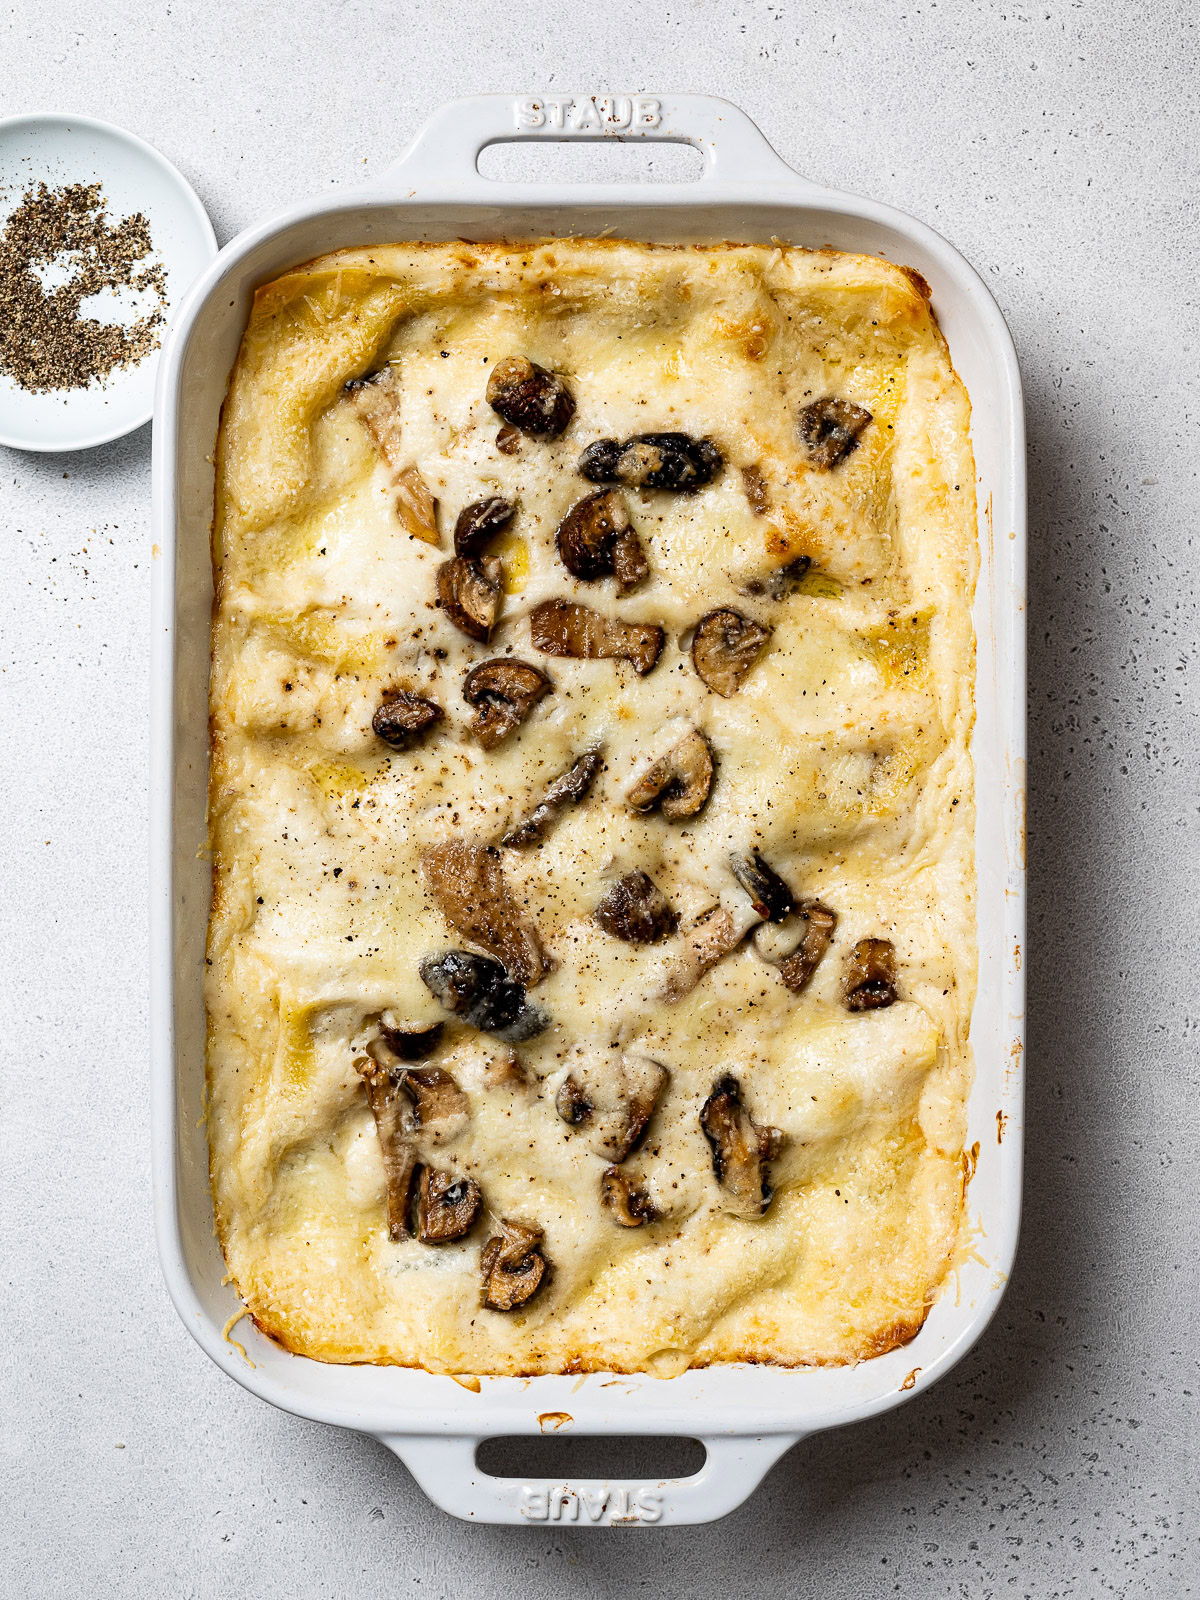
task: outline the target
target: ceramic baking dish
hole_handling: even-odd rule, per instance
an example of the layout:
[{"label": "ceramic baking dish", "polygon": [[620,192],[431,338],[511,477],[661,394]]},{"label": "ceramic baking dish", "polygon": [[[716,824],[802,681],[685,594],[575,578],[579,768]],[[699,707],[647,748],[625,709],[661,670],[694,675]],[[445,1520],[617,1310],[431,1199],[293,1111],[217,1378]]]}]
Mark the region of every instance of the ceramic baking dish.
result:
[{"label": "ceramic baking dish", "polygon": [[[934,1383],[973,1345],[997,1307],[1013,1259],[1018,1225],[1022,1131],[1025,511],[1022,397],[1013,346],[997,307],[974,270],[931,229],[883,205],[825,190],[790,170],[740,109],[700,96],[489,96],[460,100],[438,110],[403,157],[373,183],[294,208],[232,241],[189,295],[174,324],[160,365],[154,435],[154,618],[152,798],[152,1007],[154,1184],[159,1246],[169,1291],[187,1327],[214,1360],[253,1393],[298,1415],[371,1433],[392,1447],[436,1503],[458,1516],[488,1522],[658,1525],[712,1520],[740,1505],[780,1454],[809,1433],[881,1412]],[[202,1117],[204,1030],[201,982],[210,870],[205,848],[213,451],[220,407],[256,284],[334,248],[406,239],[503,239],[608,234],[658,242],[781,241],[878,254],[919,269],[933,288],[933,303],[972,403],[983,565],[976,599],[979,982],[972,1032],[977,1071],[968,1114],[975,1170],[967,1192],[970,1243],[916,1340],[855,1367],[789,1370],[735,1364],[664,1379],[593,1376],[482,1379],[476,1387],[413,1369],[329,1365],[288,1354],[243,1320],[232,1343],[226,1326],[239,1309],[214,1235]],[[535,1433],[551,1427],[584,1435],[684,1435],[703,1441],[708,1457],[697,1474],[676,1480],[555,1482],[490,1477],[476,1466],[476,1445],[486,1437]],[[527,139],[602,140],[617,137],[690,143],[704,159],[696,182],[550,185],[495,182],[479,175],[478,156],[488,144]]]}]

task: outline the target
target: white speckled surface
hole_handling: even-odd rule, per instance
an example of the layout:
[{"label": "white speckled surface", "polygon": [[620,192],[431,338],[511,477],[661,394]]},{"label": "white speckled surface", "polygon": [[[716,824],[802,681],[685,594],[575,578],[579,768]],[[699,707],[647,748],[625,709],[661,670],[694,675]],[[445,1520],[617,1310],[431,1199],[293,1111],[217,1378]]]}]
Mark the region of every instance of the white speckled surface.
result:
[{"label": "white speckled surface", "polygon": [[[0,1225],[6,1366],[0,1414],[0,1591],[17,1596],[531,1596],[1013,1596],[1188,1595],[1200,1588],[1196,1234],[1200,1010],[1194,953],[1200,824],[1195,361],[1200,342],[1196,25],[1186,5],[875,0],[796,6],[684,0],[646,23],[633,1],[510,8],[463,0],[452,10],[303,0],[241,8],[129,0],[119,6],[24,1],[0,15],[0,114],[53,106],[114,119],[158,145],[197,185],[222,239],[282,204],[380,167],[442,98],[482,88],[696,89],[740,100],[788,160],[837,186],[885,197],[942,229],[985,273],[1013,329],[1027,382],[1031,447],[1029,1169],[1023,1251],[1007,1300],[981,1345],[942,1385],[889,1416],[802,1444],[725,1524],[659,1533],[467,1528],[435,1511],[382,1446],[283,1416],[233,1386],[186,1336],[160,1285],[149,1215],[146,1095],[146,754],[149,430],[91,455],[42,460],[0,451],[0,792],[7,837],[4,851]],[[68,1074],[81,1087],[68,1115],[54,1116]]]}]

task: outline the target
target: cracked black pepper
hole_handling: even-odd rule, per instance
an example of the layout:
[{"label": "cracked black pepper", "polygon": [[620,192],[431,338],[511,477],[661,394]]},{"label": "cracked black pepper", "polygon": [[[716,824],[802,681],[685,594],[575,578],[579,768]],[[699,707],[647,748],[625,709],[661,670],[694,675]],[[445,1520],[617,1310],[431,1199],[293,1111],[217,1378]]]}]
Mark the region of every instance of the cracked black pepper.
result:
[{"label": "cracked black pepper", "polygon": [[[138,363],[159,345],[166,309],[166,283],[163,267],[153,259],[149,225],[140,212],[116,221],[110,218],[100,184],[72,184],[53,189],[43,182],[26,190],[0,234],[0,369],[27,390],[41,392],[82,388],[116,369]],[[98,293],[125,289],[152,294],[155,302],[150,310],[128,322],[104,322],[80,313],[83,302]],[[70,277],[52,288],[42,281],[47,268],[69,269]]]}]

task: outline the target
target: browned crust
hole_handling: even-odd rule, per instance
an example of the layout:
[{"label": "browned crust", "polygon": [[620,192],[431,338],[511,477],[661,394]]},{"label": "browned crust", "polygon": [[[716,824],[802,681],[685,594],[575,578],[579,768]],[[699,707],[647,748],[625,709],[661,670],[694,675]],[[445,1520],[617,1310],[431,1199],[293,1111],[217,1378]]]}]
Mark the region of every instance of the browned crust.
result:
[{"label": "browned crust", "polygon": [[[814,1355],[807,1359],[789,1359],[747,1346],[733,1354],[692,1360],[686,1371],[735,1364],[795,1370],[852,1366],[908,1345],[921,1330],[932,1306],[932,1301],[921,1310],[899,1318],[866,1336],[853,1348],[830,1355]],[[264,1309],[247,1305],[247,1313],[258,1331],[288,1353],[331,1364],[349,1366],[390,1366],[404,1369],[434,1371],[436,1375],[459,1376],[463,1374],[427,1368],[418,1360],[406,1360],[390,1352],[367,1355],[361,1353],[339,1354],[333,1349],[318,1347],[296,1335]],[[482,1375],[528,1378],[544,1376],[583,1376],[598,1373],[610,1373],[621,1376],[644,1375],[648,1369],[645,1363],[633,1364],[581,1355],[544,1364],[530,1363]]]},{"label": "browned crust", "polygon": [[926,301],[932,301],[932,289],[928,282],[921,273],[914,268],[903,265],[899,265],[898,269],[912,284]]},{"label": "browned crust", "polygon": [[[586,242],[591,250],[614,252],[633,247],[662,256],[674,254],[709,254],[768,247],[730,239],[705,243],[672,243],[639,239],[628,235],[563,239],[547,234],[524,239],[502,234],[460,239],[451,259],[468,271],[481,266],[478,254],[502,250],[516,257],[558,245]],[[808,247],[790,242],[785,247],[790,253],[816,257],[868,260],[902,274],[927,303],[932,299],[932,289],[919,270],[861,252],[837,250],[831,247]],[[368,246],[346,246],[304,260],[255,284],[254,299],[283,279],[313,271],[317,267],[335,262],[339,257],[360,254]],[[381,249],[399,246],[414,253],[441,252],[453,247],[453,241],[422,241],[400,240],[376,247]],[[547,255],[546,266],[552,269],[559,265],[553,256]],[[219,427],[225,422],[223,402]]]}]

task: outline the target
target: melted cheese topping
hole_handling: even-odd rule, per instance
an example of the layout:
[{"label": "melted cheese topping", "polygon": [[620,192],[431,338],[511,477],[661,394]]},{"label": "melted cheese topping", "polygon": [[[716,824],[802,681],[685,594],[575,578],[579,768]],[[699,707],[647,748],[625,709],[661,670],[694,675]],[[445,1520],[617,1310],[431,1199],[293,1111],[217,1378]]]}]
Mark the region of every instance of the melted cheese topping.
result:
[{"label": "melted cheese topping", "polygon": [[[214,544],[211,814],[214,885],[207,986],[212,1177],[219,1234],[237,1287],[261,1328],[307,1356],[486,1374],[602,1369],[670,1374],[708,1362],[843,1363],[881,1352],[915,1335],[943,1278],[959,1232],[975,961],[972,764],[976,512],[967,402],[918,278],[877,259],[773,247],[661,247],[583,240],[531,246],[403,245],[331,255],[259,291],[222,415]],[[496,1070],[509,1047],[453,1021],[435,1058],[469,1097],[469,1121],[436,1162],[483,1189],[484,1217],[464,1241],[435,1246],[387,1237],[382,1152],[355,1059],[378,1012],[424,1027],[447,1017],[417,972],[421,957],[463,943],[425,891],[421,853],[451,837],[496,841],[582,751],[603,743],[606,767],[585,802],[566,811],[539,850],[503,851],[505,873],[558,966],[533,992],[554,1025],[518,1048],[525,1081]],[[591,440],[661,429],[712,437],[726,458],[723,472],[698,494],[627,493],[652,576],[621,600],[611,582],[576,583],[554,552],[555,527],[589,486],[573,465]],[[805,993],[793,995],[748,939],[672,1006],[658,997],[693,920],[718,903],[744,917],[749,900],[728,871],[730,853],[751,851],[838,914],[836,937]],[[605,1156],[555,1113],[554,1095],[578,1049],[651,1055],[671,1073],[642,1146],[625,1164],[661,1214],[647,1226],[621,1229],[598,1201]],[[506,593],[491,645],[473,644],[434,606],[435,574],[462,506],[493,494],[515,501],[519,511],[499,543]],[[730,1213],[698,1117],[723,1074],[736,1076],[752,1118],[785,1134],[764,1216]],[[539,601],[559,596],[667,630],[661,661],[644,679],[625,662],[546,659],[531,649],[528,614]],[[484,388],[492,366],[517,353],[565,375],[578,409],[564,435],[502,454]],[[542,667],[555,685],[515,736],[488,753],[471,737],[460,687],[471,665],[508,652]],[[710,803],[684,823],[633,814],[623,801],[632,780],[694,725],[706,731],[719,763]],[[703,612],[728,604],[775,628],[769,647],[732,698],[717,698],[692,669],[689,632]],[[503,1216],[539,1224],[552,1274],[528,1305],[507,1314],[481,1308],[480,1247]],[[615,878],[642,868],[680,913],[682,931],[661,945],[626,945],[600,931],[590,914]],[[874,418],[850,456],[828,472],[813,467],[796,431],[800,408],[828,394],[865,406]],[[888,1008],[851,1015],[842,1003],[846,961],[864,936],[894,942],[900,999]],[[400,687],[439,702],[446,719],[416,749],[390,752],[370,730],[383,691]],[[387,364],[398,380],[385,458],[343,385]],[[440,548],[414,535],[397,477],[414,466],[439,501]],[[801,554],[813,563],[798,591],[778,601],[738,591]],[[766,481],[767,510],[749,504],[742,468]]]}]

